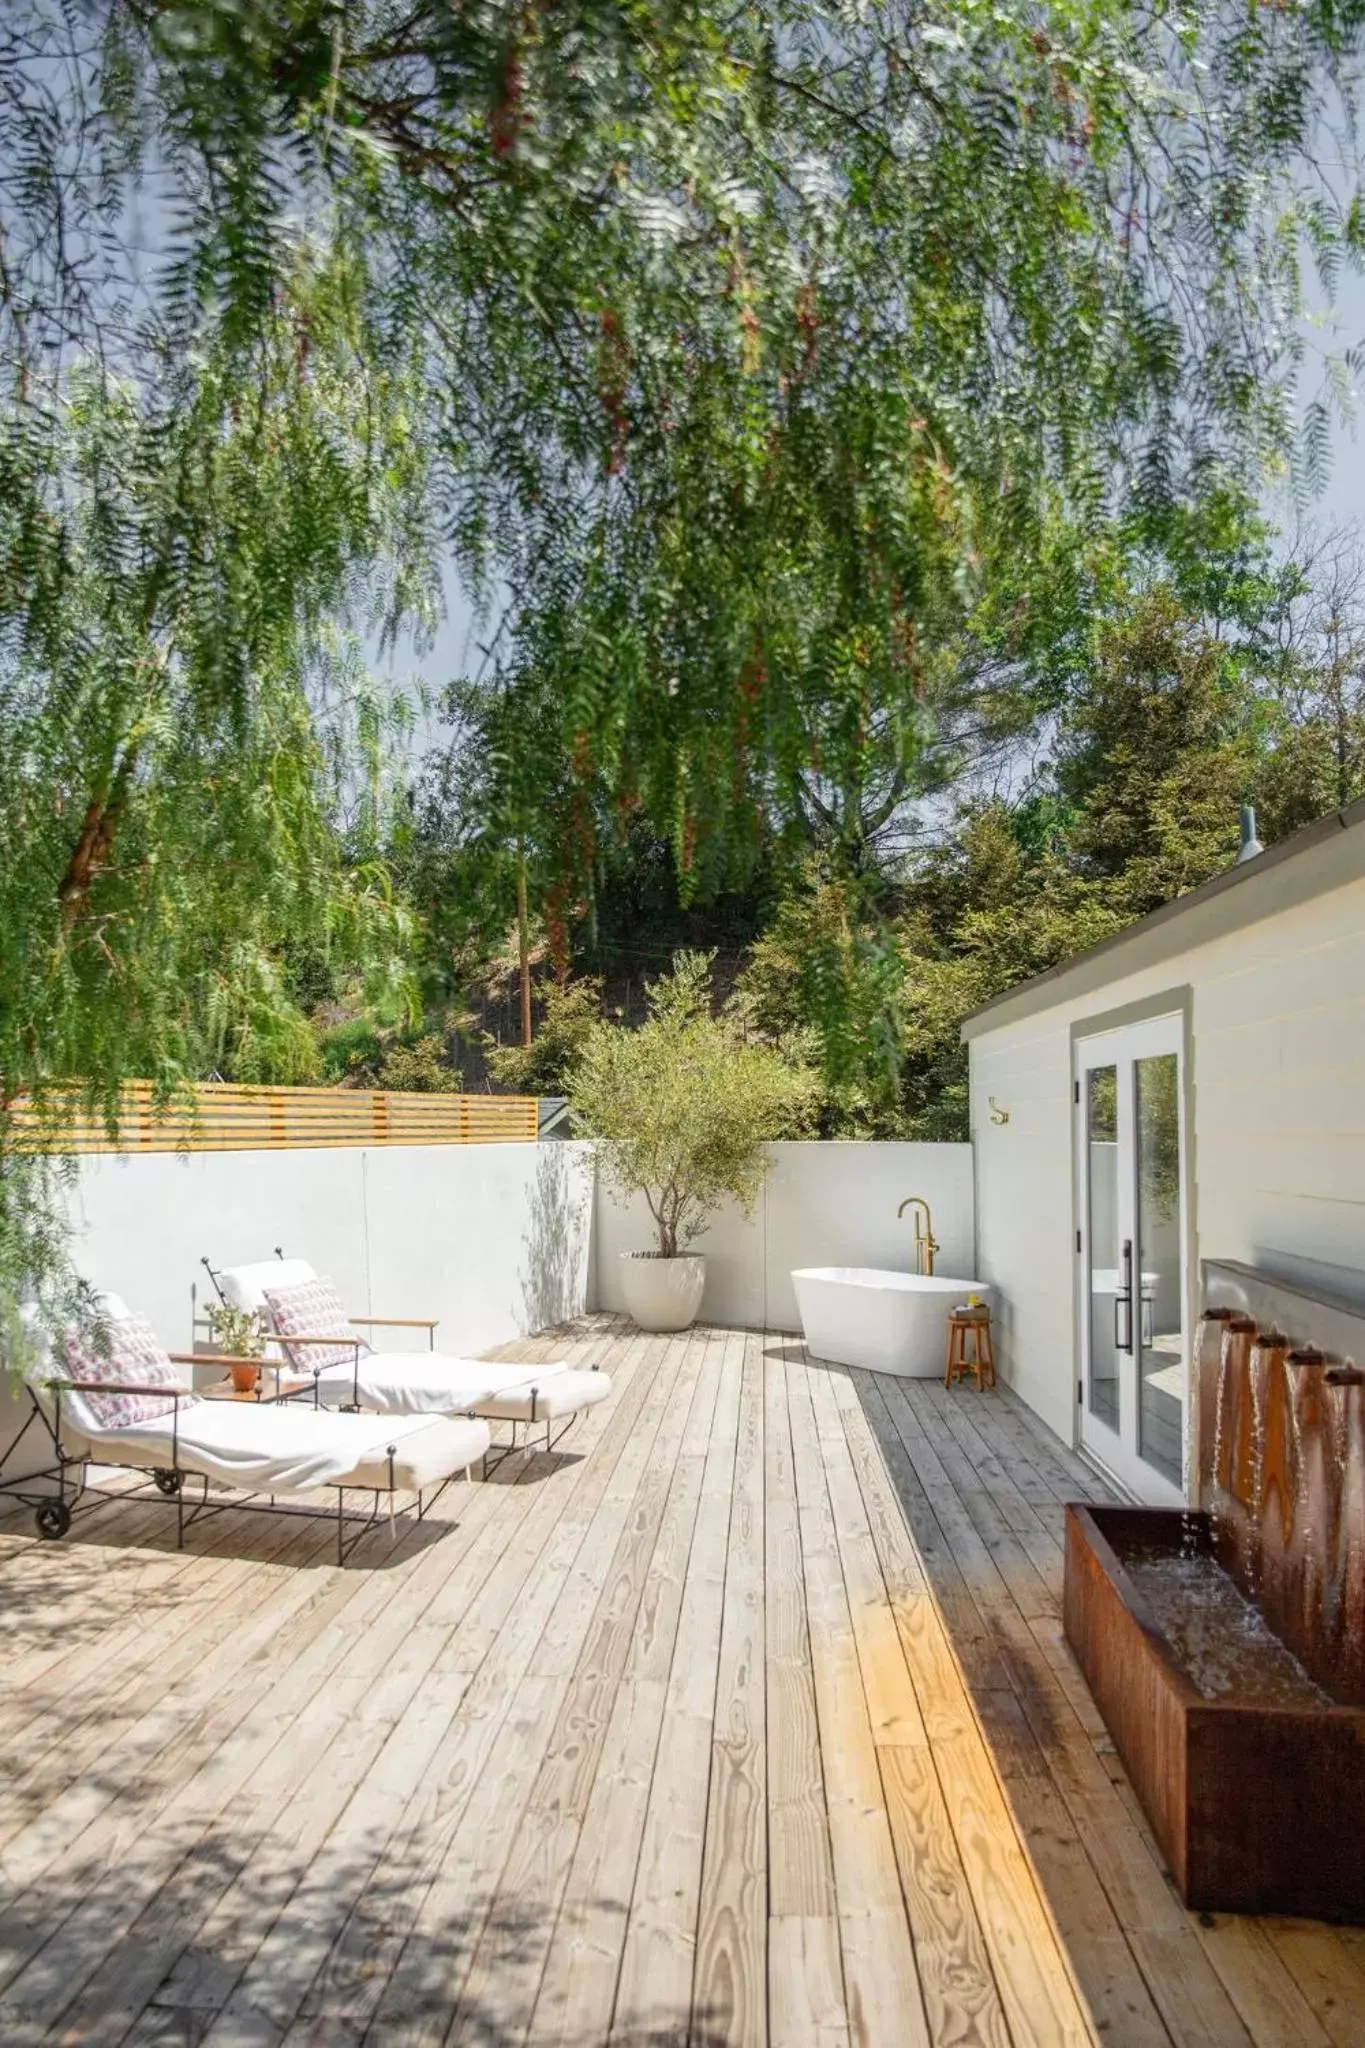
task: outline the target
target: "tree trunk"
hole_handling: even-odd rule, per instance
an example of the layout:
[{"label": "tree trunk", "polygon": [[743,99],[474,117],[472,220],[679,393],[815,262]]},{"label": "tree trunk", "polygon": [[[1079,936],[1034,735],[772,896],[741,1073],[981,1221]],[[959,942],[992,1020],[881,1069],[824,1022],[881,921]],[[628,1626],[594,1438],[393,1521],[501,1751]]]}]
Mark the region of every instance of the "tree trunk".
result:
[{"label": "tree trunk", "polygon": [[517,878],[517,905],[520,999],[521,1046],[529,1049],[533,1042],[527,894],[524,844],[519,844]]},{"label": "tree trunk", "polygon": [[96,878],[111,855],[137,758],[137,747],[130,746],[110,781],[92,797],[84,819],[81,832],[57,892],[63,926],[69,928]]}]

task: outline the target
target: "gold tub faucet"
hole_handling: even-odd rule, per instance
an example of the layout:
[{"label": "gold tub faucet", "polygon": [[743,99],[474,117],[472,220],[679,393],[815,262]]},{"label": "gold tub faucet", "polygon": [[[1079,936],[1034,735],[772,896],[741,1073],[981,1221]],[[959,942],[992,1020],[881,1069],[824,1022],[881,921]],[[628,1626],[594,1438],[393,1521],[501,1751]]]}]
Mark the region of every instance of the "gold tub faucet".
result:
[{"label": "gold tub faucet", "polygon": [[914,1245],[916,1274],[932,1278],[934,1271],[934,1257],[940,1247],[932,1234],[932,1222],[929,1204],[925,1198],[912,1196],[901,1203],[897,1213],[899,1219],[908,1207],[915,1210],[915,1232]]}]

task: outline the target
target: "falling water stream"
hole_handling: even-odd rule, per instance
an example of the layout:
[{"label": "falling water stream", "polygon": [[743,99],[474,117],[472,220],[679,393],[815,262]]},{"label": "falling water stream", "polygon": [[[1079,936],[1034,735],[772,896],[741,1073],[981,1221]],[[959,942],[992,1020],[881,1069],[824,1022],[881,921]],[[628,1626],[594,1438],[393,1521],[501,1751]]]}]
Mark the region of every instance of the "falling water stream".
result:
[{"label": "falling water stream", "polygon": [[1200,1501],[1207,1517],[1184,1516],[1178,1546],[1123,1559],[1158,1624],[1206,1697],[1288,1705],[1365,1704],[1365,1388],[1352,1367],[1258,1325],[1250,1316],[1212,1310],[1200,1322],[1195,1351],[1195,1387],[1200,1419]]}]

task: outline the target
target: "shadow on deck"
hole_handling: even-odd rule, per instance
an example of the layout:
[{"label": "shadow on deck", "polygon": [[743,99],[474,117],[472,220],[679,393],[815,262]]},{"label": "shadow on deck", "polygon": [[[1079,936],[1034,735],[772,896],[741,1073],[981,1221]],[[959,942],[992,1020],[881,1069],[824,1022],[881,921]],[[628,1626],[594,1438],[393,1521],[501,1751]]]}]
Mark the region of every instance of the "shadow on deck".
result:
[{"label": "shadow on deck", "polygon": [[399,1542],[380,1571],[330,1566],[330,1531],[223,1515],[176,1554],[156,1507],[113,1507],[81,1543],[41,1544],[12,1522],[0,1526],[0,2041],[133,2048],[634,2048],[648,2041],[683,2048],[1057,2048],[1062,2042],[1340,2045],[1365,2042],[1361,1935],[1308,1923],[1192,1919],[1173,1892],[1060,1634],[1061,1501],[1097,1485],[1010,1395],[868,1376],[812,1362],[790,1337],[711,1329],[655,1338],[599,1318],[521,1350],[602,1361],[614,1395],[577,1422],[559,1459],[526,1456],[447,1496],[429,1541]]},{"label": "shadow on deck", "polygon": [[1365,2040],[1365,1934],[1310,1922],[1186,1912],[1061,1632],[1062,1502],[1115,1498],[1102,1479],[1067,1450],[1005,1388],[996,1394],[829,1368],[848,1383],[884,1463],[999,1778],[1092,2023],[1105,2041],[1359,2043]]}]

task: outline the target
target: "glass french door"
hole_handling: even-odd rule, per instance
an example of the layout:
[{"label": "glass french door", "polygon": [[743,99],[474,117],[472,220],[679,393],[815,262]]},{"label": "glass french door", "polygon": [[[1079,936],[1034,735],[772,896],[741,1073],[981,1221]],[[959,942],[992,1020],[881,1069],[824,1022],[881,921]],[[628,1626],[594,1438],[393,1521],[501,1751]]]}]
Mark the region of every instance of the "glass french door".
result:
[{"label": "glass french door", "polygon": [[1181,1017],[1153,1019],[1077,1042],[1074,1096],[1079,1167],[1078,1272],[1080,1295],[1080,1434],[1083,1445],[1139,1498],[1156,1505],[1183,1504],[1187,1426],[1189,1337],[1185,1262],[1187,1241]]}]

